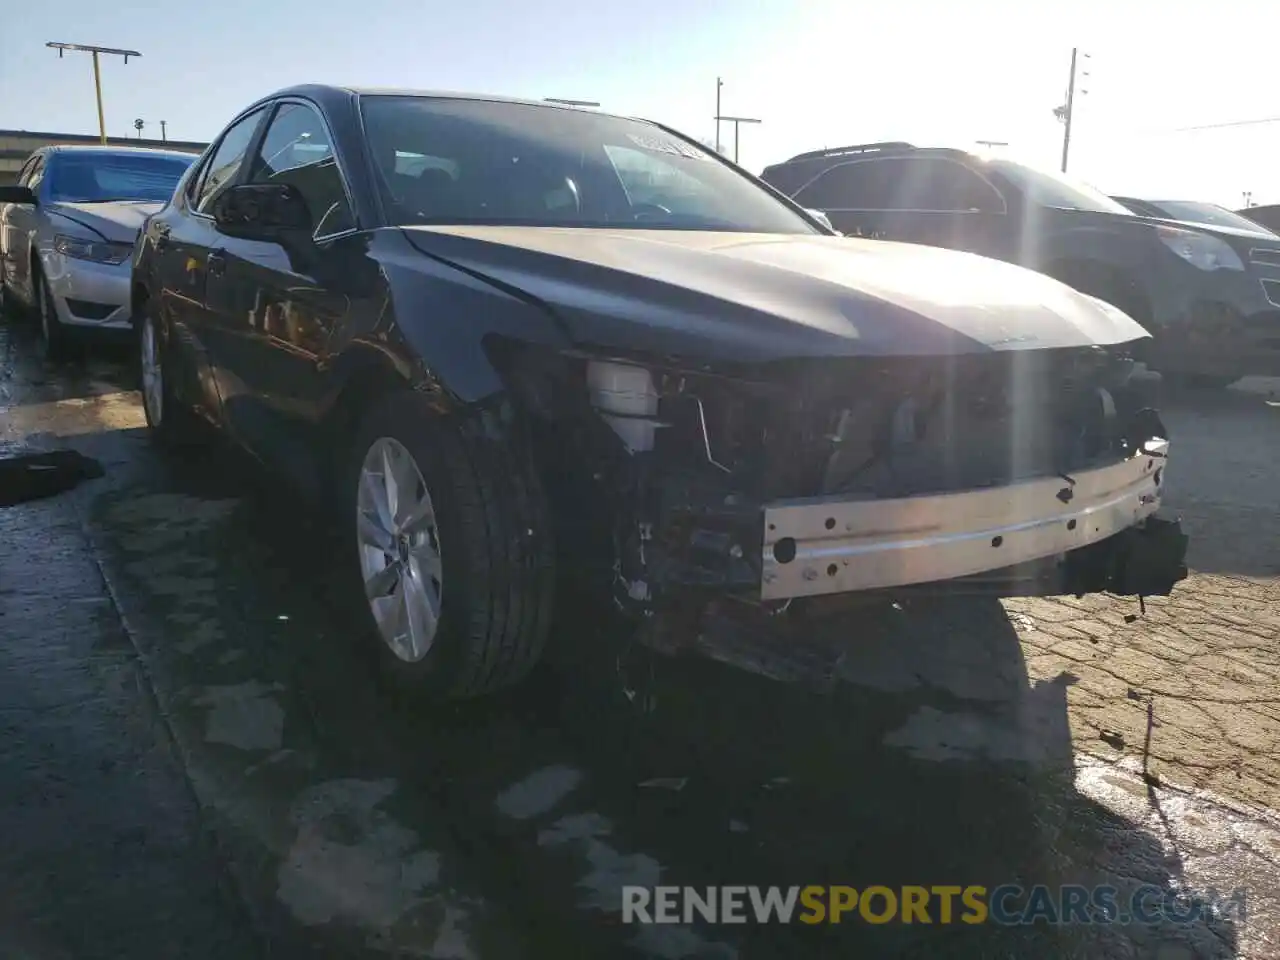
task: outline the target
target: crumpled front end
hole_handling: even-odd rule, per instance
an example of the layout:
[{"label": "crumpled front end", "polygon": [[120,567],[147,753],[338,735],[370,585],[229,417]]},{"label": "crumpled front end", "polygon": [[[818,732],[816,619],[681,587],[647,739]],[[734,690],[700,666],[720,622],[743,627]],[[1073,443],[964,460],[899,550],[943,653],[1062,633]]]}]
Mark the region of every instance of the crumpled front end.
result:
[{"label": "crumpled front end", "polygon": [[874,592],[980,590],[1008,595],[1079,593],[1166,594],[1185,576],[1186,539],[1175,522],[1159,519],[1169,444],[1158,415],[1135,404],[1126,386],[1130,366],[1100,347],[923,358],[827,358],[710,370],[600,357],[509,357],[513,380],[546,427],[543,446],[572,531],[609,530],[598,567],[610,567],[617,604],[642,616],[664,606],[725,594],[779,608],[794,600]]}]

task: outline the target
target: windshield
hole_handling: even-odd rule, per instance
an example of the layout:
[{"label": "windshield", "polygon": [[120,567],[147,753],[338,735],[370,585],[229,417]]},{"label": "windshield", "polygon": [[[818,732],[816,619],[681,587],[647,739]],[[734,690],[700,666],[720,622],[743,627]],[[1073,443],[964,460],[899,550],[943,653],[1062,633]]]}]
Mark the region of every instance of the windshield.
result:
[{"label": "windshield", "polygon": [[1161,200],[1147,202],[1153,207],[1160,211],[1162,215],[1175,220],[1218,226],[1257,233],[1271,233],[1265,227],[1227,209],[1211,203]]},{"label": "windshield", "polygon": [[1008,180],[1025,195],[1027,202],[1053,208],[1128,215],[1133,215],[1130,210],[1099,191],[1070,179],[1063,175],[1033,168],[1011,161],[1000,159],[986,160],[986,168]]},{"label": "windshield", "polygon": [[762,188],[699,147],[650,124],[597,113],[530,104],[410,96],[374,95],[361,97],[362,114],[389,220],[397,224],[481,224],[701,230],[809,234],[821,231]]},{"label": "windshield", "polygon": [[58,153],[50,163],[46,177],[50,199],[55,202],[169,201],[178,181],[196,157],[168,156],[140,153],[134,154],[86,153]]}]

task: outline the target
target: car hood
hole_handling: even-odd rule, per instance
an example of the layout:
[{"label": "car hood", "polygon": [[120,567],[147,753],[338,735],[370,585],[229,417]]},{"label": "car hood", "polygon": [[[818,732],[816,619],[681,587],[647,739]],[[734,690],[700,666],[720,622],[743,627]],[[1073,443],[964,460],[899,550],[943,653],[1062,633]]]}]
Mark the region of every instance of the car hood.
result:
[{"label": "car hood", "polygon": [[1214,224],[1209,224],[1198,222],[1167,219],[1161,221],[1177,227],[1195,231],[1218,237],[1229,242],[1246,240],[1265,242],[1269,241],[1273,244],[1280,243],[1280,236],[1260,225],[1256,230],[1249,230]]},{"label": "car hood", "polygon": [[109,201],[111,202],[51,203],[46,209],[74,222],[107,240],[133,243],[146,218],[163,207],[164,203],[149,201]]},{"label": "car hood", "polygon": [[419,250],[547,307],[562,323],[569,338],[579,344],[729,360],[761,360],[824,355],[918,356],[1119,344],[1149,335],[1127,315],[1036,272],[970,254],[915,245],[829,236],[529,227],[406,227],[405,233]]}]

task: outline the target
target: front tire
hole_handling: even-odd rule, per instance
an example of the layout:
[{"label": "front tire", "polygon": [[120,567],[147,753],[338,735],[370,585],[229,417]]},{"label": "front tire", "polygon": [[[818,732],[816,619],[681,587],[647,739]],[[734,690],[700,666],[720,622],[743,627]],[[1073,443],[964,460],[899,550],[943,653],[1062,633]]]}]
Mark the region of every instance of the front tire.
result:
[{"label": "front tire", "polygon": [[6,273],[2,260],[0,260],[0,319],[8,318],[13,319],[20,313],[19,306],[12,294],[9,292]]},{"label": "front tire", "polygon": [[375,649],[381,673],[397,687],[438,700],[464,699],[499,690],[522,680],[540,658],[548,636],[555,576],[549,515],[541,485],[524,445],[510,437],[495,439],[476,422],[439,418],[416,394],[398,393],[378,401],[367,413],[352,446],[341,502],[345,504],[351,601]]},{"label": "front tire", "polygon": [[41,343],[45,359],[55,362],[66,360],[72,356],[74,344],[71,332],[63,325],[58,316],[52,293],[42,271],[36,270],[34,274],[36,290],[36,303],[40,327]]}]

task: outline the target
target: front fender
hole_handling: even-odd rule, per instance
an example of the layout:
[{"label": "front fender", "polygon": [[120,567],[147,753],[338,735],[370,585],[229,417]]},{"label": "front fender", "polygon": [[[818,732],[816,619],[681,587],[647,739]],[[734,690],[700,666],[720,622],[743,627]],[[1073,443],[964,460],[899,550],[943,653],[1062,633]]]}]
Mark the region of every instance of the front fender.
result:
[{"label": "front fender", "polygon": [[1052,264],[1065,261],[1092,261],[1104,264],[1111,270],[1133,277],[1151,277],[1159,268],[1158,255],[1163,252],[1153,233],[1141,227],[1120,232],[1114,229],[1088,225],[1052,232],[1039,241],[1034,252],[1034,269],[1041,270]]},{"label": "front fender", "polygon": [[[568,349],[572,343],[550,308],[514,290],[420,252],[401,237],[399,249],[381,259],[389,289],[389,312],[401,341],[393,351],[406,359],[413,369],[409,377],[416,384],[438,389],[455,403],[466,405],[479,403],[505,389],[504,379],[492,360],[492,348],[499,343],[526,343],[557,350]],[[393,328],[384,318],[384,329]]]}]

